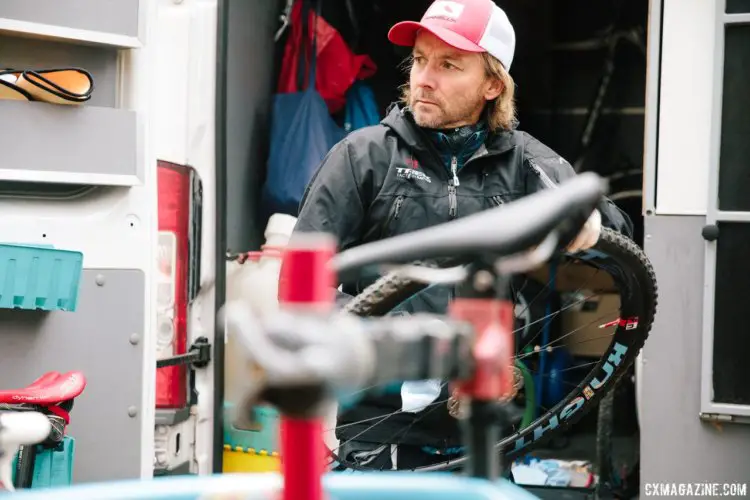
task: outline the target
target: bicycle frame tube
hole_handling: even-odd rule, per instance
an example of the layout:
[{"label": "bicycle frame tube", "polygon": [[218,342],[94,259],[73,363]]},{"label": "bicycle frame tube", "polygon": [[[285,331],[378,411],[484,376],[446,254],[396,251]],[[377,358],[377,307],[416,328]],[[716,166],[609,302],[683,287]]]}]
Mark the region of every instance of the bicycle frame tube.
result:
[{"label": "bicycle frame tube", "polygon": [[[303,312],[332,310],[335,302],[335,280],[328,264],[336,250],[335,240],[320,235],[310,235],[310,238],[300,238],[285,250],[279,282],[279,305],[285,309]],[[280,424],[281,458],[281,468],[283,479],[282,500],[323,500],[322,484],[321,479],[326,467],[326,451],[324,440],[323,420],[318,413],[296,416],[282,414]]]}]

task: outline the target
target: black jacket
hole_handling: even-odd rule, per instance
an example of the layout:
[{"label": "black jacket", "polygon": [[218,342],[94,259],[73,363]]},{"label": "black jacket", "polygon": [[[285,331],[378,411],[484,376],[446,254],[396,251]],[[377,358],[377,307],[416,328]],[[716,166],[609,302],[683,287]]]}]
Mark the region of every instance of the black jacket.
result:
[{"label": "black jacket", "polygon": [[[425,131],[416,125],[408,109],[394,105],[380,124],[355,131],[331,149],[306,189],[301,205],[295,232],[330,232],[338,239],[340,251],[364,243],[424,228],[481,211],[555,185],[576,174],[569,163],[529,134],[515,130],[489,135],[483,145],[454,176],[449,165],[445,165],[433,142]],[[401,396],[397,393],[369,397],[356,407],[339,416],[339,425],[350,424],[336,432],[340,440],[350,439],[366,430],[356,440],[422,445],[440,448],[460,444],[460,438],[455,420],[448,415],[444,404],[428,408],[418,414],[400,413],[375,426],[377,416],[399,411]],[[407,312],[421,311],[444,312],[451,292],[437,287],[429,289],[400,308]],[[599,205],[603,224],[632,237],[632,222],[610,201],[604,198]],[[340,302],[358,293],[367,283],[343,283],[344,294],[339,295]],[[444,387],[441,401],[448,396]],[[394,437],[410,427],[407,434]]]}]

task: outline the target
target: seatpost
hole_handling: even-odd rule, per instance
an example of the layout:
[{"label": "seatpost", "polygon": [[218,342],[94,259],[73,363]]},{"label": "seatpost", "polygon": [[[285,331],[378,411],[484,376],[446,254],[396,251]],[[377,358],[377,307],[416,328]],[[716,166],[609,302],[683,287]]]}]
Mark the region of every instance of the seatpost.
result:
[{"label": "seatpost", "polygon": [[468,458],[467,472],[469,476],[495,480],[502,475],[502,463],[500,453],[495,447],[500,438],[504,420],[499,409],[499,400],[512,393],[513,371],[513,303],[510,297],[509,279],[498,275],[490,264],[480,261],[472,267],[467,280],[460,286],[458,296],[449,306],[449,316],[471,323],[477,335],[473,351],[475,369],[471,379],[457,384],[459,395],[470,399],[469,418],[463,423],[464,441],[467,448]]},{"label": "seatpost", "polygon": [[[282,500],[323,500],[323,494],[321,478],[325,471],[326,455],[323,437],[323,421],[321,413],[326,396],[325,387],[309,386],[290,389],[281,395],[277,394],[276,404],[280,411],[281,468],[283,477],[283,487]],[[301,234],[296,236],[285,249],[279,282],[279,301],[282,308],[303,313],[325,313],[333,310],[335,299],[335,278],[329,267],[329,262],[336,250],[335,240],[321,234]]]}]

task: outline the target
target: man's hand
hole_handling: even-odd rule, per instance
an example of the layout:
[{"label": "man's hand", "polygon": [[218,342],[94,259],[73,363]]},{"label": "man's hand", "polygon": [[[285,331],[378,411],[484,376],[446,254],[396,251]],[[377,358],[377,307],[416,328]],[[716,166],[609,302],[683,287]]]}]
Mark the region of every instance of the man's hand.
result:
[{"label": "man's hand", "polygon": [[588,249],[594,246],[598,241],[601,230],[601,213],[597,210],[594,211],[585,224],[580,232],[571,244],[568,245],[567,250],[572,253]]}]

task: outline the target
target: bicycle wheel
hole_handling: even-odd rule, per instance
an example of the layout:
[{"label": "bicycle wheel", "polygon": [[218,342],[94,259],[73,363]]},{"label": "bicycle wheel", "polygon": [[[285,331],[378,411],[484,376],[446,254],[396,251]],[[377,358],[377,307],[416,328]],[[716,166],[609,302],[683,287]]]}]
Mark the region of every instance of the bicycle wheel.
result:
[{"label": "bicycle wheel", "polygon": [[[548,291],[560,286],[561,282],[570,277],[567,266],[584,266],[588,273],[578,273],[587,278],[583,283],[575,282],[576,287],[566,293],[567,298],[583,295],[585,299],[567,300],[560,310],[547,315],[544,322],[536,319],[531,322],[538,325],[536,331],[526,334],[532,341],[545,336],[549,320],[590,301],[589,291],[600,289],[603,276],[608,276],[610,290],[619,296],[619,308],[595,316],[589,324],[583,325],[577,330],[597,328],[604,333],[583,342],[603,342],[604,346],[594,360],[576,368],[592,367],[589,373],[571,383],[571,388],[553,406],[541,408],[541,414],[528,425],[515,427],[497,443],[497,448],[508,462],[528,452],[573,425],[598,404],[602,397],[611,391],[619,379],[633,363],[649,334],[657,307],[657,286],[654,271],[646,255],[633,241],[614,231],[604,228],[596,246],[583,254],[565,258],[564,262],[557,264],[557,282],[545,287]],[[344,312],[361,316],[381,316],[427,287],[395,273],[391,273],[377,280],[345,306]],[[544,354],[563,348],[570,348],[569,340],[577,334],[575,330],[563,334],[551,335],[546,345],[517,345],[517,360],[531,361],[525,365],[532,370],[545,362],[534,363],[534,357],[543,359]],[[437,463],[411,468],[419,472],[456,470],[467,460],[465,456],[453,459],[436,459]],[[366,470],[377,470],[377,467],[363,466],[361,462],[355,463],[330,449],[332,459],[339,463],[339,469]],[[445,411],[443,401],[436,401],[428,411]],[[526,302],[534,302],[535,298],[526,296]],[[542,369],[540,380],[546,375]],[[393,446],[399,443],[382,443]],[[384,421],[380,417],[375,424]],[[523,328],[529,328],[526,321]]]}]

